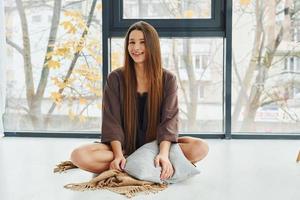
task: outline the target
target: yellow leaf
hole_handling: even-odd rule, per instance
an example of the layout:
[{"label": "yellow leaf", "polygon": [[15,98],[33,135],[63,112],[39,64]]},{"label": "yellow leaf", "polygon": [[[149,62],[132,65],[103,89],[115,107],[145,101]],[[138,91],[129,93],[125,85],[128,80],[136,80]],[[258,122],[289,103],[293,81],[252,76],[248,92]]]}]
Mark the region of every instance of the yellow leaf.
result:
[{"label": "yellow leaf", "polygon": [[196,15],[195,14],[193,10],[188,10],[184,11],[183,17],[184,16],[186,18],[192,18]]},{"label": "yellow leaf", "polygon": [[74,70],[74,73],[80,74],[79,75],[84,77],[90,81],[95,82],[101,80],[100,72],[98,67],[96,68],[95,68],[90,67],[89,69],[87,65],[81,65],[79,69]]},{"label": "yellow leaf", "polygon": [[90,93],[91,92],[97,96],[101,96],[101,94],[102,94],[100,89],[98,88],[96,88],[89,83],[85,86],[89,89]]},{"label": "yellow leaf", "polygon": [[88,80],[89,80],[94,82],[100,80],[100,75],[96,74],[94,74],[90,73],[85,76]]},{"label": "yellow leaf", "polygon": [[66,84],[69,85],[73,84],[76,79],[77,78],[69,78]]},{"label": "yellow leaf", "polygon": [[240,4],[245,6],[250,5],[248,4],[252,1],[250,0],[240,0]]},{"label": "yellow leaf", "polygon": [[67,33],[74,34],[76,33],[77,29],[76,30],[75,26],[71,27],[67,32]]},{"label": "yellow leaf", "polygon": [[88,69],[88,65],[86,64],[81,64],[80,66],[80,70],[81,69],[87,70]]},{"label": "yellow leaf", "polygon": [[81,122],[85,122],[86,121],[86,117],[83,115],[79,115],[79,121]]},{"label": "yellow leaf", "polygon": [[52,68],[55,69],[60,68],[60,62],[53,60],[49,60],[47,63],[48,68]]},{"label": "yellow leaf", "polygon": [[74,48],[76,45],[76,41],[72,40],[71,40],[69,41],[68,41],[62,44],[61,46],[63,46],[70,49],[74,49]]},{"label": "yellow leaf", "polygon": [[67,87],[67,84],[63,82],[60,82],[58,85],[59,89],[63,89],[63,88]]},{"label": "yellow leaf", "polygon": [[76,33],[77,30],[75,26],[69,21],[63,21],[65,22],[61,22],[60,25],[62,25],[67,32],[72,34]]},{"label": "yellow leaf", "polygon": [[79,52],[84,48],[85,44],[85,38],[80,38],[80,39],[77,43],[77,45],[75,49],[76,52]]},{"label": "yellow leaf", "polygon": [[100,11],[102,10],[102,3],[98,2],[96,8],[99,12]]},{"label": "yellow leaf", "polygon": [[60,93],[56,92],[52,92],[51,95],[52,100],[57,104],[60,104],[62,101],[62,95]]},{"label": "yellow leaf", "polygon": [[86,65],[81,65],[79,69],[74,70],[74,72],[82,76],[86,76],[88,72],[88,69]]},{"label": "yellow leaf", "polygon": [[78,11],[74,10],[69,10],[67,11],[66,12],[65,10],[64,15],[67,16],[75,18],[82,18],[82,14]]},{"label": "yellow leaf", "polygon": [[60,56],[64,56],[70,52],[70,49],[66,47],[63,47],[56,49],[56,54]]},{"label": "yellow leaf", "polygon": [[61,80],[60,80],[56,77],[51,77],[51,79],[56,86],[60,88],[58,89],[62,89],[70,85],[74,82],[75,79],[73,78],[74,79],[69,79],[69,80],[65,82]]},{"label": "yellow leaf", "polygon": [[60,82],[57,77],[51,77],[51,79],[55,85],[58,85],[59,81]]},{"label": "yellow leaf", "polygon": [[81,20],[78,22],[78,26],[79,28],[88,30],[88,28],[86,24],[83,20]]},{"label": "yellow leaf", "polygon": [[69,21],[64,21],[59,24],[61,25],[65,28],[64,29],[68,30],[69,28],[73,26],[73,24]]},{"label": "yellow leaf", "polygon": [[83,105],[87,104],[87,100],[84,98],[79,98],[79,102],[82,106]]},{"label": "yellow leaf", "polygon": [[76,52],[80,52],[83,48],[83,46],[78,45],[75,49]]},{"label": "yellow leaf", "polygon": [[97,64],[102,64],[102,56],[101,55],[97,55],[95,58]]}]

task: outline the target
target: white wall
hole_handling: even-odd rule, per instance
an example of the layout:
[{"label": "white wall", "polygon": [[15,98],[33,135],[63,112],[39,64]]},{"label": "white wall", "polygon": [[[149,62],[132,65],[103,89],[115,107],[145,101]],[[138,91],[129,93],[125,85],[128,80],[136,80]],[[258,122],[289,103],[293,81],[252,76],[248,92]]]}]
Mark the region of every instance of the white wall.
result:
[{"label": "white wall", "polygon": [[2,133],[4,132],[3,125],[3,117],[2,117],[4,112],[5,106],[6,80],[5,60],[6,56],[6,50],[5,33],[4,6],[4,2],[1,0],[0,1],[0,136],[1,138],[4,134]]}]

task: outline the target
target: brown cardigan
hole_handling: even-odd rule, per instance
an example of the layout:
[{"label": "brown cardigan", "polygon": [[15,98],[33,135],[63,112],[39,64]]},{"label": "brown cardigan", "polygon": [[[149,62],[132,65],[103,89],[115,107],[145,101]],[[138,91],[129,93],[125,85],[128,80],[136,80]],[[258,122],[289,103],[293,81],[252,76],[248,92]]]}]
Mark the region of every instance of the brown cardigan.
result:
[{"label": "brown cardigan", "polygon": [[[123,101],[123,88],[124,80],[122,70],[122,68],[118,68],[109,74],[107,80],[104,90],[102,106],[102,119],[101,142],[108,143],[114,140],[119,140],[124,148],[124,142],[126,141],[123,129],[123,115],[122,111]],[[163,74],[164,88],[163,99],[161,109],[160,123],[158,128],[157,139],[158,143],[164,140],[172,142],[177,142],[178,132],[178,116],[179,112],[178,105],[178,99],[177,92],[178,88],[176,80],[176,76],[169,71],[163,68]],[[144,119],[147,123],[147,108],[144,114]]]}]

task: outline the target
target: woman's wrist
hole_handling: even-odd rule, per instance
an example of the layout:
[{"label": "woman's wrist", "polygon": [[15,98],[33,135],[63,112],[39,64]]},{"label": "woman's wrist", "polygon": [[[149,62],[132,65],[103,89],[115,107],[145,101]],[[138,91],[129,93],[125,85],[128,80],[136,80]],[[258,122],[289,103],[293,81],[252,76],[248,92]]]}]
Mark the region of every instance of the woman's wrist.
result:
[{"label": "woman's wrist", "polygon": [[160,155],[164,157],[169,157],[169,153],[171,142],[167,141],[163,141],[160,143],[160,146],[159,150],[160,148],[159,155]]},{"label": "woman's wrist", "polygon": [[124,156],[121,152],[121,154],[114,154],[114,159],[120,159],[124,158]]},{"label": "woman's wrist", "polygon": [[121,158],[125,157],[123,155],[121,144],[120,141],[111,141],[111,145],[114,157],[115,158]]},{"label": "woman's wrist", "polygon": [[163,152],[159,152],[158,156],[159,155],[162,157],[166,157],[167,159],[169,155],[168,154],[168,153]]}]

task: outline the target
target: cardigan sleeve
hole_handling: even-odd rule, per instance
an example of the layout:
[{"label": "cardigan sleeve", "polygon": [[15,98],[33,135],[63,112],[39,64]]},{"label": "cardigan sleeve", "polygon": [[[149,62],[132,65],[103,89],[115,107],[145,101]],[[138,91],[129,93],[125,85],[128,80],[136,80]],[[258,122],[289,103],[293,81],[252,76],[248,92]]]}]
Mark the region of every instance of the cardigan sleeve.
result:
[{"label": "cardigan sleeve", "polygon": [[117,140],[121,142],[122,146],[124,146],[124,134],[122,126],[121,115],[120,91],[119,86],[120,88],[120,81],[116,72],[112,71],[108,76],[104,89],[102,104],[102,119],[101,138],[101,142],[106,143],[110,142],[114,140]]},{"label": "cardigan sleeve", "polygon": [[162,103],[161,112],[161,118],[160,123],[158,127],[157,139],[158,143],[165,140],[168,141],[173,142],[177,142],[178,134],[178,117],[179,113],[178,102],[178,94],[177,96],[178,87],[176,79],[176,76],[172,74],[172,75],[167,78],[165,84],[165,91],[164,98]]}]

